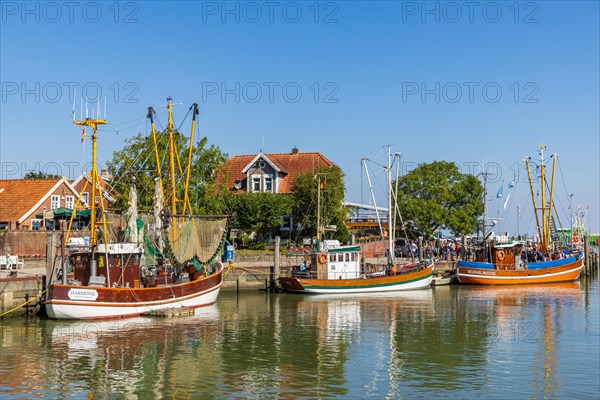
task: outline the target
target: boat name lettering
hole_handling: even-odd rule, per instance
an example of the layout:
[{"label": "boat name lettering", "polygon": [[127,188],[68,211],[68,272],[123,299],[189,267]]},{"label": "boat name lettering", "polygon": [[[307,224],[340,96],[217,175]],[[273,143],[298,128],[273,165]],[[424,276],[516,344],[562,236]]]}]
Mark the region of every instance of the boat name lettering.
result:
[{"label": "boat name lettering", "polygon": [[69,299],[74,300],[84,300],[95,301],[98,297],[98,293],[96,290],[82,289],[70,289],[68,293],[68,295]]},{"label": "boat name lettering", "polygon": [[487,271],[473,270],[469,270],[466,272],[470,274],[485,275],[496,275],[496,272],[494,271]]}]

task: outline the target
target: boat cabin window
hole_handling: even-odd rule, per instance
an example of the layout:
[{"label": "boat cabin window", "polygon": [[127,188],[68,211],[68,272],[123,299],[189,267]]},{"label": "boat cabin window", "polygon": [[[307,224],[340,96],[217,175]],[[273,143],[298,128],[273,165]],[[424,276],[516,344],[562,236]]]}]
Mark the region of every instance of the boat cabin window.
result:
[{"label": "boat cabin window", "polygon": [[345,256],[345,261],[348,262],[350,261],[350,253],[346,253]]}]

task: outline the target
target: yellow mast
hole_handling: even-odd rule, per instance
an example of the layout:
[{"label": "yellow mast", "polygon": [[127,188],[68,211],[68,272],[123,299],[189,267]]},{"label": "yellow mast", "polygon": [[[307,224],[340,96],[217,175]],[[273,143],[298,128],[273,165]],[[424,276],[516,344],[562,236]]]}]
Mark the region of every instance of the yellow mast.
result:
[{"label": "yellow mast", "polygon": [[[194,103],[191,107],[192,111],[192,117],[191,132],[189,149],[188,158],[187,170],[186,175],[186,182],[184,190],[184,204],[183,213],[184,215],[189,202],[188,193],[189,185],[189,181],[191,169],[193,149],[194,139],[194,135],[196,119],[196,115],[198,114],[198,104]],[[191,204],[190,205],[190,213],[192,213]]]},{"label": "yellow mast", "polygon": [[173,231],[172,243],[174,243],[176,239],[177,235],[177,228],[174,217],[177,213],[176,203],[177,203],[176,189],[175,168],[175,147],[174,134],[172,113],[172,109],[171,96],[167,100],[168,120],[168,124],[167,129],[169,137],[169,162],[170,174],[171,198],[171,214],[173,217],[173,226],[172,233]]},{"label": "yellow mast", "polygon": [[536,225],[540,239],[542,236],[542,232],[541,234],[539,220],[537,211],[538,209],[536,205],[535,196],[532,182],[532,178],[528,160],[528,158],[525,158],[525,162],[527,170],[528,175],[528,179],[530,187],[534,212],[536,219]]},{"label": "yellow mast", "polygon": [[89,126],[93,128],[92,141],[92,167],[91,176],[92,180],[91,211],[90,234],[90,245],[93,250],[97,243],[97,238],[96,231],[97,227],[96,218],[96,203],[95,205],[96,188],[100,189],[98,186],[97,163],[97,148],[96,144],[97,134],[97,126],[107,124],[106,120],[100,119],[92,119],[86,118],[85,120],[77,121],[73,121],[74,124],[80,126]]},{"label": "yellow mast", "polygon": [[556,155],[553,155],[553,163],[551,180],[550,191],[550,196],[547,219],[548,219],[547,223],[546,246],[546,247],[549,245],[551,237],[550,236],[550,225],[552,217],[553,203],[553,192],[555,175],[556,161]]},{"label": "yellow mast", "polygon": [[155,127],[154,120],[154,115],[155,111],[154,111],[153,107],[148,107],[148,111],[147,118],[149,118],[151,122],[151,128],[154,146],[155,157],[156,161],[157,172],[159,180],[159,186],[161,195],[164,199],[164,194],[161,171],[159,154],[158,151],[158,145],[156,137]]},{"label": "yellow mast", "polygon": [[[552,172],[551,184],[549,188],[549,203],[546,207],[545,174],[544,150],[546,150],[546,146],[543,144],[540,145],[540,154],[541,158],[540,165],[541,201],[540,207],[536,206],[534,190],[533,189],[532,178],[530,169],[528,159],[525,160],[527,169],[535,216],[536,216],[536,223],[542,252],[547,253],[550,242],[550,230],[552,214],[554,181],[556,165],[556,155],[551,156],[554,158]],[[541,210],[540,215],[538,218],[538,210]],[[540,224],[540,218],[541,220],[541,227]]]},{"label": "yellow mast", "polygon": [[540,151],[541,158],[540,169],[541,191],[541,209],[542,229],[541,246],[544,253],[547,251],[547,243],[546,236],[547,230],[546,225],[547,221],[546,217],[545,194],[545,172],[544,155],[544,151],[546,147],[544,144],[540,144]]}]

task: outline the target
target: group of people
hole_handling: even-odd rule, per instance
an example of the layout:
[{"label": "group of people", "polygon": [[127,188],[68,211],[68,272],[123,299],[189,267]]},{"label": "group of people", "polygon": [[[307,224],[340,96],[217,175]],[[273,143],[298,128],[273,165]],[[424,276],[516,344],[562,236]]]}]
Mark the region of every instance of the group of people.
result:
[{"label": "group of people", "polygon": [[452,261],[461,259],[461,244],[457,241],[450,240],[446,240],[440,241],[432,240],[424,244],[423,249],[423,253],[425,257],[429,259],[433,258],[437,258],[443,260],[447,260]]}]

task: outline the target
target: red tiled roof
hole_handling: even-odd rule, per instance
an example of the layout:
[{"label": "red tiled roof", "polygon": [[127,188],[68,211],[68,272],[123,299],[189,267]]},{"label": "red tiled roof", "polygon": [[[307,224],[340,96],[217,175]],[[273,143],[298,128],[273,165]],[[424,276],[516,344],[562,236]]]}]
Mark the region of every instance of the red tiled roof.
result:
[{"label": "red tiled roof", "polygon": [[39,201],[43,197],[62,179],[56,178],[54,179],[29,179],[7,180],[0,180],[0,221],[6,222],[19,220],[22,216],[33,208]]},{"label": "red tiled roof", "polygon": [[[263,154],[284,174],[279,184],[279,193],[290,193],[294,181],[297,176],[308,172],[315,173],[325,168],[331,167],[335,164],[318,152],[299,153],[294,154],[290,153],[283,153]],[[224,182],[227,187],[232,187],[236,180],[245,181],[246,175],[242,173],[243,169],[258,155],[241,155],[235,156],[228,161],[226,163],[218,174],[217,179],[218,182]]]}]

